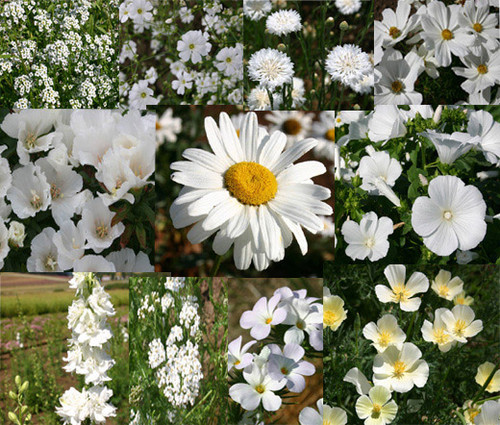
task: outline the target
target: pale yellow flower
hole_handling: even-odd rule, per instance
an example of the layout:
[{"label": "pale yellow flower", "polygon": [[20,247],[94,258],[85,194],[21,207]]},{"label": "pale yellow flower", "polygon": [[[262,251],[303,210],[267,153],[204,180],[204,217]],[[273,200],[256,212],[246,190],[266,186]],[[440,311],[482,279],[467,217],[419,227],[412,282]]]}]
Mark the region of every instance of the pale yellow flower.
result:
[{"label": "pale yellow flower", "polygon": [[[495,368],[494,364],[490,362],[485,362],[478,367],[477,373],[475,379],[477,383],[481,386],[483,386],[488,378]],[[500,370],[497,370],[493,376],[492,380],[491,380],[486,388],[486,391],[492,393],[500,391]]]},{"label": "pale yellow flower", "polygon": [[343,309],[344,302],[339,296],[333,295],[328,296],[323,296],[323,322],[324,326],[330,327],[334,331],[336,331],[342,322],[346,319],[347,315],[347,311]]},{"label": "pale yellow flower", "polygon": [[437,295],[450,301],[456,296],[463,290],[463,281],[458,277],[451,277],[450,271],[440,270],[438,274],[432,282],[431,288]]},{"label": "pale yellow flower", "polygon": [[470,306],[474,302],[474,298],[470,296],[466,296],[466,295],[465,291],[463,291],[461,292],[453,298],[453,301],[455,305],[465,305]]}]

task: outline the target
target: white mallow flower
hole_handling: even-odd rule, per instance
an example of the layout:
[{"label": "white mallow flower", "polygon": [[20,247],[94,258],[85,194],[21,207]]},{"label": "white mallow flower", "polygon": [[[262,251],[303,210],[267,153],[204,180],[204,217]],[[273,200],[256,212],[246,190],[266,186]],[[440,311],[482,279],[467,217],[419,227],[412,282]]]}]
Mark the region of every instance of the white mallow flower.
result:
[{"label": "white mallow flower", "polygon": [[278,87],[280,87],[284,84],[291,83],[294,75],[294,65],[289,57],[284,53],[272,48],[265,48],[253,53],[248,62],[248,73],[251,80],[256,81],[264,88],[266,88],[272,91]]},{"label": "white mallow flower", "polygon": [[421,299],[414,296],[419,293],[425,293],[429,287],[429,280],[422,272],[414,272],[406,283],[406,266],[397,264],[388,266],[384,269],[384,273],[389,283],[390,289],[384,285],[375,285],[375,292],[380,302],[387,303],[391,302],[400,304],[400,308],[404,311],[417,311],[421,303]]},{"label": "white mallow flower", "polygon": [[421,359],[422,353],[414,343],[404,343],[400,350],[395,346],[390,346],[382,353],[377,354],[374,360],[373,369],[374,374],[373,379],[375,386],[380,385],[385,387],[392,391],[400,392],[404,393],[409,391],[415,386],[421,388],[426,384],[429,374],[429,367],[426,361]]},{"label": "white mallow flower", "polygon": [[191,60],[193,64],[201,62],[203,57],[208,55],[212,46],[208,41],[208,33],[204,33],[200,30],[192,31],[194,30],[186,32],[177,43],[177,48],[180,58],[185,62]]},{"label": "white mallow flower", "polygon": [[7,192],[7,198],[11,203],[13,211],[19,218],[24,219],[30,217],[34,217],[38,212],[46,210],[50,204],[50,187],[45,176],[39,167],[31,164],[15,169],[12,175],[12,185]]},{"label": "white mallow flower", "polygon": [[273,296],[268,301],[266,297],[260,298],[256,303],[251,311],[245,311],[240,318],[240,326],[244,329],[251,329],[250,333],[252,337],[258,340],[265,339],[270,334],[272,326],[282,323],[285,320],[287,313],[286,309],[281,307],[277,307],[281,297],[279,294]]},{"label": "white mallow flower", "polygon": [[5,118],[0,127],[7,135],[17,140],[17,152],[20,164],[27,165],[30,161],[30,153],[46,152],[57,144],[62,140],[63,135],[58,132],[50,132],[57,118],[57,111],[35,110],[28,109],[8,114]]},{"label": "white mallow flower", "polygon": [[436,277],[432,282],[431,288],[437,295],[450,301],[456,296],[462,292],[464,283],[458,276],[452,278],[450,271],[440,270]]},{"label": "white mallow flower", "polygon": [[53,242],[57,249],[58,255],[57,261],[61,270],[66,270],[73,269],[74,262],[82,258],[85,252],[85,237],[82,230],[81,222],[76,225],[70,220],[68,220],[61,225],[60,230],[56,232],[53,238]]},{"label": "white mallow flower", "polygon": [[367,53],[363,52],[360,47],[352,44],[346,44],[341,46],[337,46],[332,49],[328,55],[325,64],[326,69],[334,81],[339,81],[345,85],[354,85],[364,78],[364,76],[373,72],[373,66]]},{"label": "white mallow flower", "polygon": [[56,407],[56,413],[64,420],[66,424],[77,425],[82,423],[89,416],[89,409],[87,391],[84,387],[80,393],[76,388],[72,387],[66,391],[59,399],[60,406]]},{"label": "white mallow flower", "polygon": [[33,238],[31,242],[31,254],[27,261],[27,268],[28,272],[51,272],[62,271],[62,270],[58,263],[58,251],[56,246],[54,243],[55,229],[46,226],[43,231]]},{"label": "white mallow flower", "polygon": [[443,321],[447,326],[447,330],[453,339],[461,343],[467,343],[467,338],[471,338],[483,330],[483,325],[481,320],[474,320],[475,316],[474,312],[471,307],[464,305],[455,305],[451,311],[447,310],[443,312],[441,317]]},{"label": "white mallow flower", "polygon": [[[0,198],[4,198],[6,194],[11,185],[12,181],[12,173],[9,164],[8,160],[6,158],[0,157]],[[8,148],[5,144],[4,146],[0,146],[0,154]]]},{"label": "white mallow flower", "polygon": [[470,53],[460,58],[465,67],[452,67],[452,70],[458,75],[466,79],[461,85],[464,91],[470,94],[476,93],[490,87],[500,84],[500,50],[491,52],[483,47],[479,51],[477,55]]},{"label": "white mallow flower", "polygon": [[26,236],[24,224],[17,221],[11,221],[9,224],[8,233],[8,237],[9,245],[16,247],[23,247],[24,240]]},{"label": "white mallow flower", "polygon": [[252,363],[253,357],[251,353],[248,353],[248,350],[258,341],[250,341],[241,348],[242,340],[242,336],[239,336],[238,338],[232,341],[228,345],[228,371],[230,371],[233,367],[239,370],[243,369]]},{"label": "white mallow flower", "polygon": [[[407,132],[406,124],[407,118],[403,113],[403,110],[394,105],[376,105],[374,111],[370,116],[368,123],[368,138],[373,142],[387,141],[394,138],[404,137]],[[359,138],[365,138],[364,134]]]},{"label": "white mallow flower", "polygon": [[442,318],[444,312],[449,310],[445,308],[438,308],[434,314],[434,324],[427,320],[424,320],[421,330],[422,335],[425,341],[434,343],[438,345],[439,350],[443,352],[447,352],[457,343],[452,337],[448,330],[446,325]]},{"label": "white mallow flower", "polygon": [[500,123],[494,120],[492,115],[486,111],[482,110],[470,112],[467,131],[471,137],[478,136],[480,137],[479,147],[488,161],[493,164],[497,164],[500,159]]},{"label": "white mallow flower", "polygon": [[385,47],[394,45],[403,40],[406,36],[413,28],[415,24],[415,20],[413,17],[409,19],[411,8],[411,2],[406,0],[399,1],[395,13],[391,8],[386,8],[382,13],[382,21],[375,20],[375,38]]},{"label": "white mallow flower", "polygon": [[362,395],[356,402],[355,408],[357,414],[360,419],[364,420],[365,425],[385,425],[390,423],[395,419],[398,409],[398,407],[395,401],[391,399],[391,391],[385,387],[380,385],[376,385],[369,390],[368,394]]},{"label": "white mallow flower", "polygon": [[435,1],[427,4],[427,12],[420,17],[420,22],[422,26],[423,30],[420,34],[428,50],[434,49],[436,58],[439,65],[445,67],[451,65],[452,54],[461,57],[467,54],[467,49],[473,42],[473,36],[469,34],[466,27],[460,25],[459,18],[462,7],[458,5],[447,6],[440,1]]},{"label": "white mallow flower", "polygon": [[299,393],[305,389],[306,383],[303,376],[310,376],[314,374],[315,368],[312,363],[302,360],[305,354],[305,350],[299,345],[295,343],[289,343],[284,346],[283,353],[278,345],[273,344],[270,346],[271,352],[268,359],[268,372],[270,377],[277,381],[286,380],[286,386],[289,391]]},{"label": "white mallow flower", "polygon": [[82,213],[81,223],[83,232],[87,240],[87,244],[85,248],[92,249],[98,253],[112,245],[114,240],[122,234],[126,227],[121,222],[114,225],[111,223],[115,214],[106,206],[99,197],[87,203]]},{"label": "white mallow flower", "polygon": [[266,29],[272,34],[280,36],[289,34],[295,32],[300,31],[302,28],[301,18],[299,13],[294,10],[280,10],[275,12],[268,16],[266,23]]},{"label": "white mallow flower", "polygon": [[284,338],[285,344],[293,343],[300,344],[304,341],[306,333],[309,336],[309,343],[314,349],[319,351],[323,350],[323,305],[318,303],[313,303],[312,299],[295,298],[287,302],[287,316],[283,323],[291,326],[285,333]]},{"label": "white mallow flower", "polygon": [[458,249],[467,250],[475,248],[483,239],[486,233],[486,225],[485,218],[486,206],[481,193],[475,186],[467,185],[456,176],[438,176],[431,181],[428,188],[429,197],[424,196],[417,198],[412,208],[412,226],[416,233],[423,238],[425,246],[434,253],[441,256],[448,256]]},{"label": "white mallow flower", "polygon": [[363,329],[363,334],[366,339],[373,341],[371,345],[372,345],[376,348],[378,352],[384,352],[389,346],[394,345],[401,350],[401,348],[406,339],[406,335],[402,329],[398,325],[397,320],[392,314],[386,314],[379,319],[376,324],[373,322],[368,323]]},{"label": "white mallow flower", "polygon": [[94,386],[87,391],[89,412],[89,419],[93,422],[98,424],[102,424],[106,422],[106,417],[112,417],[116,416],[116,407],[107,402],[113,396],[113,391],[106,387],[98,386]]},{"label": "white mallow flower", "polygon": [[348,245],[346,248],[346,254],[354,260],[358,259],[362,260],[367,258],[371,261],[377,261],[386,256],[389,248],[388,236],[394,232],[392,219],[383,216],[379,219],[375,211],[364,214],[359,224],[352,220],[348,220],[342,225],[341,232],[344,237],[345,241]]},{"label": "white mallow flower", "polygon": [[106,256],[106,260],[109,261],[115,265],[115,269],[125,273],[134,272],[138,273],[149,272],[153,272],[154,268],[148,256],[144,252],[140,252],[136,255],[131,248],[125,248],[119,251],[115,251],[111,253]]},{"label": "white mallow flower", "polygon": [[338,407],[331,407],[323,403],[323,397],[316,402],[318,411],[310,407],[306,407],[302,409],[299,415],[299,421],[300,425],[347,425],[347,415],[345,411]]},{"label": "white mallow flower", "polygon": [[449,134],[439,133],[435,130],[427,130],[427,131],[419,134],[430,140],[434,144],[441,162],[447,164],[453,164],[456,160],[478,144],[480,140],[479,136],[473,137],[466,133],[456,132]]},{"label": "white mallow flower", "polygon": [[4,265],[4,261],[10,251],[10,249],[8,241],[9,241],[8,230],[3,221],[0,221],[0,270],[2,269]]},{"label": "white mallow flower", "polygon": [[282,402],[281,398],[273,393],[285,387],[286,380],[279,381],[273,380],[268,374],[254,363],[250,368],[250,370],[243,370],[243,377],[247,383],[239,383],[234,385],[229,388],[229,394],[232,399],[241,405],[244,409],[249,411],[254,410],[262,403],[265,410],[270,411],[277,411],[281,406]]},{"label": "white mallow flower", "polygon": [[83,271],[92,272],[117,272],[115,265],[110,261],[106,260],[103,256],[95,255],[85,255],[79,259],[74,262],[73,267],[74,272],[85,272]]},{"label": "white mallow flower", "polygon": [[475,417],[474,421],[474,425],[492,425],[500,423],[500,403],[497,401],[489,400],[484,403],[481,407],[480,413]]},{"label": "white mallow flower", "polygon": [[209,144],[215,154],[199,149],[188,149],[183,152],[183,157],[189,160],[171,163],[172,180],[185,186],[170,208],[170,214],[175,228],[181,228],[196,223],[187,234],[191,243],[200,243],[216,233],[212,249],[218,254],[223,255],[234,245],[234,259],[236,267],[241,270],[249,268],[252,261],[258,270],[266,269],[272,261],[280,261],[284,258],[285,250],[296,237],[303,254],[307,253],[307,242],[302,227],[314,233],[320,232],[324,225],[319,215],[332,215],[332,208],[322,201],[330,197],[330,190],[311,182],[312,178],[325,172],[324,165],[316,161],[308,161],[297,164],[292,163],[315,146],[316,140],[308,139],[298,142],[285,151],[286,135],[276,130],[270,137],[264,129],[259,127],[256,113],[246,113],[239,137],[228,115],[220,113],[220,129],[211,117],[204,119]]}]

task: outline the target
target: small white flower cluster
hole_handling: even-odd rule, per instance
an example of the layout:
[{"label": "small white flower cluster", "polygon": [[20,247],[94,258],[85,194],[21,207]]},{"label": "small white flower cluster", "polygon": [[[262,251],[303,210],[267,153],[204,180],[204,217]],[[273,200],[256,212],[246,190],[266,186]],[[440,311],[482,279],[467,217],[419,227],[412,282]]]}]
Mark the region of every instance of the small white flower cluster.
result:
[{"label": "small white flower cluster", "polygon": [[[131,206],[136,200],[135,193],[139,196],[150,187],[155,165],[154,116],[142,116],[137,112],[130,112],[123,117],[119,111],[78,111],[22,110],[8,114],[0,125],[1,130],[13,140],[0,147],[0,270],[9,254],[14,258],[27,236],[31,247],[31,255],[27,260],[28,272],[50,272],[70,270],[81,271],[152,271],[153,267],[144,252],[135,253],[131,248],[110,251],[125,230],[124,223],[113,221],[115,213],[109,208],[118,201]],[[19,159],[11,162],[1,156],[10,146]],[[34,217],[38,220],[36,227],[30,225]],[[91,191],[88,187],[100,187]],[[101,253],[107,249],[105,258]]]},{"label": "small white flower cluster", "polygon": [[[70,2],[63,0],[6,0],[0,6],[0,51],[5,53],[0,60],[0,98],[2,105],[18,108],[102,108],[117,106],[118,68],[116,63],[117,53],[114,46],[117,35],[114,28],[107,28],[108,22],[107,15],[114,15],[113,9],[117,6],[117,0],[108,1],[103,9],[99,9],[91,2],[84,0],[77,0]],[[38,72],[40,68],[45,69],[43,73]],[[94,90],[88,90],[88,86],[92,86]]]},{"label": "small white flower cluster", "polygon": [[[287,287],[283,287],[276,290],[271,298],[262,297],[257,301],[252,310],[245,311],[240,318],[240,326],[245,329],[250,329],[250,334],[254,339],[242,346],[242,335],[228,344],[228,372],[235,368],[243,374],[229,374],[230,385],[229,396],[246,411],[252,412],[258,409],[261,403],[265,411],[272,412],[279,410],[282,404],[282,398],[289,393],[302,393],[306,387],[305,376],[312,376],[316,370],[314,365],[306,360],[306,349],[318,352],[323,350],[323,306],[316,298],[308,296],[306,289],[294,291]],[[274,327],[283,328],[276,334],[283,335],[283,341],[274,334]],[[259,347],[256,353],[250,353],[249,349],[253,346]]]},{"label": "small white flower cluster", "polygon": [[[169,104],[175,103],[192,104],[242,104],[243,54],[243,47],[238,39],[233,40],[234,34],[241,34],[241,19],[237,9],[224,7],[220,0],[205,1],[201,4],[184,0],[175,0],[167,5],[159,0],[124,0],[120,6],[120,21],[124,24],[128,22],[133,23],[127,30],[128,38],[124,41],[119,61],[124,69],[129,63],[134,70],[134,75],[120,74],[120,95],[132,109],[145,109],[149,105],[156,105],[165,97]],[[149,47],[156,61],[142,61],[137,52],[145,31],[152,33]],[[166,62],[161,52],[169,42],[164,40],[165,37],[177,39],[176,49],[170,52]],[[188,29],[189,24],[200,22],[194,15],[201,14],[201,28]],[[167,74],[167,82],[158,81],[158,76]],[[161,93],[156,94],[154,88],[162,89]],[[184,34],[178,33],[178,28],[183,28]],[[183,25],[175,26],[175,21],[179,21]],[[171,69],[167,72],[166,66]]]},{"label": "small white flower cluster", "polygon": [[148,359],[150,368],[154,370],[158,386],[165,396],[170,404],[176,408],[185,408],[189,405],[193,405],[199,393],[200,382],[203,376],[198,345],[195,340],[200,330],[199,302],[195,296],[184,295],[179,291],[185,287],[185,278],[173,278],[167,277],[164,286],[166,292],[160,297],[160,293],[154,292],[145,296],[138,311],[138,317],[145,318],[144,311],[154,312],[159,306],[169,327],[168,335],[164,341],[164,334],[151,341],[148,346]]},{"label": "small white flower cluster", "polygon": [[64,360],[68,364],[63,368],[68,372],[73,372],[85,376],[85,385],[93,385],[88,388],[83,388],[81,392],[73,387],[66,391],[60,399],[60,406],[56,407],[56,412],[62,419],[64,424],[78,425],[90,418],[91,423],[105,423],[107,417],[115,416],[116,408],[108,402],[113,394],[112,390],[102,384],[111,379],[106,372],[116,363],[108,354],[109,341],[113,336],[106,318],[116,314],[109,295],[104,290],[99,281],[93,273],[75,273],[70,282],[70,288],[76,289],[76,298],[68,310],[68,327],[72,332],[72,336],[69,340],[69,349]]},{"label": "small white flower cluster", "polygon": [[[447,5],[439,0],[428,2],[399,0],[396,11],[389,9],[383,10],[383,21],[375,21],[375,104],[399,104],[418,105],[423,103],[423,95],[415,87],[417,79],[424,72],[432,79],[440,78],[440,68],[451,66],[467,98],[447,99],[448,103],[473,104],[500,104],[500,90],[494,91],[500,82],[500,32],[498,26],[498,2],[485,0],[467,0],[458,4]],[[397,47],[403,42],[414,46],[405,56]],[[459,58],[463,66],[455,66],[461,64],[453,57]],[[447,73],[444,79],[450,79]]]}]

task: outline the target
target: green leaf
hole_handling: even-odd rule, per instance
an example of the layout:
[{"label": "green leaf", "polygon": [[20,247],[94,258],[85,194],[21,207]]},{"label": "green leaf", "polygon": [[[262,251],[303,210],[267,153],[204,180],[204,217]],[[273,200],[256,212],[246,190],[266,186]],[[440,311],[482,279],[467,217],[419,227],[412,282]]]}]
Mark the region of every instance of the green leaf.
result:
[{"label": "green leaf", "polygon": [[141,247],[141,248],[146,249],[147,247],[147,243],[146,232],[142,223],[139,223],[136,228],[135,231],[135,233]]},{"label": "green leaf", "polygon": [[127,247],[134,230],[132,225],[127,225],[129,226],[126,226],[125,230],[121,236],[120,241],[120,245],[122,249],[126,247]]}]

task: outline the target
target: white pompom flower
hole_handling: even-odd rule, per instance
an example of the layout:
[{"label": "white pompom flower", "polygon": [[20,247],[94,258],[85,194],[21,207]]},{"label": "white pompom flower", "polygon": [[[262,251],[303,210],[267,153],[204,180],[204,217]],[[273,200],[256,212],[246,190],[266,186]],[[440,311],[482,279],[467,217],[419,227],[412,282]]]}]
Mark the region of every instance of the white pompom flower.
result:
[{"label": "white pompom flower", "polygon": [[300,31],[302,27],[301,18],[298,12],[294,10],[280,10],[273,13],[267,18],[266,25],[267,30],[272,34],[279,35],[279,36],[284,35],[291,34],[289,33]]},{"label": "white pompom flower", "polygon": [[256,52],[249,58],[248,69],[249,76],[253,81],[257,81],[262,87],[267,88],[271,91],[287,83],[291,83],[294,75],[294,65],[289,57],[284,53],[272,48],[265,48]]}]

